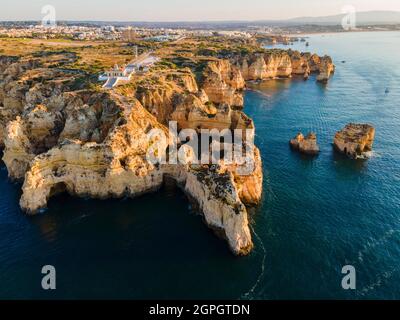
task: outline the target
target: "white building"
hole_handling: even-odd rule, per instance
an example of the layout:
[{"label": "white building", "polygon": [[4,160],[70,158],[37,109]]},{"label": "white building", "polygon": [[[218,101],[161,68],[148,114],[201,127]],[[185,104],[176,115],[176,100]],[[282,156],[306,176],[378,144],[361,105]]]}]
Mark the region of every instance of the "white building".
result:
[{"label": "white building", "polygon": [[103,87],[110,89],[117,85],[119,81],[129,81],[136,72],[147,72],[150,68],[155,63],[160,60],[158,58],[147,54],[143,59],[142,57],[139,61],[135,61],[122,68],[116,64],[113,69],[110,70],[99,76],[99,81],[106,81]]},{"label": "white building", "polygon": [[102,81],[107,80],[111,78],[116,78],[119,80],[130,80],[135,69],[126,67],[120,67],[116,64],[112,69],[99,76],[99,81]]}]

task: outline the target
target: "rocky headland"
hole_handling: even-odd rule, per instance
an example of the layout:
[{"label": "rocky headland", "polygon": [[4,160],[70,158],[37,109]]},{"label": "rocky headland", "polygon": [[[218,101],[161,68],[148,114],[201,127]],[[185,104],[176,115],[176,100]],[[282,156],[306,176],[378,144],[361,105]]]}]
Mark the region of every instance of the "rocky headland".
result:
[{"label": "rocky headland", "polygon": [[[159,129],[169,137],[168,123],[176,120],[179,130],[191,128],[199,132],[203,129],[245,129],[251,136],[255,135],[254,122],[243,111],[243,92],[248,80],[261,80],[278,77],[289,77],[293,74],[308,75],[315,72],[327,79],[334,68],[329,59],[311,55],[282,51],[270,52],[257,48],[258,52],[239,51],[237,44],[225,52],[220,48],[213,50],[214,42],[207,45],[213,53],[196,51],[191,43],[184,42],[179,46],[172,48],[153,48],[156,54],[162,58],[148,73],[142,74],[110,91],[106,91],[86,81],[90,75],[70,66],[82,65],[79,56],[66,50],[44,50],[38,47],[38,52],[14,57],[0,56],[0,146],[4,148],[4,161],[11,179],[23,182],[20,204],[22,209],[29,214],[34,214],[45,207],[51,197],[61,192],[66,192],[75,196],[101,199],[137,196],[160,189],[166,178],[172,178],[196,205],[207,224],[227,241],[232,252],[237,255],[247,255],[253,247],[247,209],[261,201],[263,179],[261,157],[257,147],[252,146],[249,160],[253,163],[252,171],[244,174],[240,165],[228,164],[221,160],[217,165],[201,165],[189,163],[167,164],[152,164],[146,158],[147,151],[156,142],[148,139],[148,133],[153,129]],[[172,140],[168,139],[163,148],[168,149]]]},{"label": "rocky headland", "polygon": [[251,80],[261,80],[281,78],[289,78],[295,75],[304,77],[306,80],[313,73],[317,73],[317,81],[326,83],[334,72],[335,68],[331,58],[328,56],[321,57],[315,54],[305,53],[301,53],[298,51],[286,50],[274,50],[266,50],[245,55],[234,59],[234,64],[238,67],[246,81]]}]

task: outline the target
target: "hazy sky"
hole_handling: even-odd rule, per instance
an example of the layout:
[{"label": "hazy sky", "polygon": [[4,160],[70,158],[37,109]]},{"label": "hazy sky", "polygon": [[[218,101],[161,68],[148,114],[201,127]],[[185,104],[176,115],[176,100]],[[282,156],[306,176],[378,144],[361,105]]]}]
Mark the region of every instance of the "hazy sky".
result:
[{"label": "hazy sky", "polygon": [[41,11],[42,6],[49,4],[56,8],[57,20],[103,20],[136,21],[191,21],[214,20],[238,20],[281,19],[303,16],[316,16],[340,14],[343,6],[352,4],[358,11],[381,10],[393,10],[400,11],[400,0],[195,0],[112,0],[1,0],[2,6],[0,13],[0,20],[41,20],[42,16]]}]

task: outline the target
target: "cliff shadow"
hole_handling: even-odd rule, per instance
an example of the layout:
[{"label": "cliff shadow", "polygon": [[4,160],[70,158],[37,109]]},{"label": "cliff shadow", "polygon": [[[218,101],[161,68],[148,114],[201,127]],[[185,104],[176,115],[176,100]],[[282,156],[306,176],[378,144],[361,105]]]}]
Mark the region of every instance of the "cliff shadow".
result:
[{"label": "cliff shadow", "polygon": [[3,149],[4,148],[0,147],[0,169],[3,170],[4,170],[5,166],[5,164],[2,159],[3,159],[3,154],[4,156]]},{"label": "cliff shadow", "polygon": [[55,184],[51,187],[50,194],[50,198],[59,194],[66,193],[67,191],[67,187],[65,183],[64,182],[60,182]]},{"label": "cliff shadow", "polygon": [[315,76],[314,80],[316,84],[316,85],[321,92],[325,92],[328,88],[329,84],[329,81],[317,81]]},{"label": "cliff shadow", "polygon": [[168,197],[176,197],[181,191],[180,187],[178,184],[178,183],[173,177],[166,174],[165,174],[163,178],[163,182],[161,187],[159,191],[157,192],[163,193]]},{"label": "cliff shadow", "polygon": [[292,78],[278,78],[274,79],[270,79],[251,81],[247,82],[247,88],[254,91],[262,93],[268,96],[274,95],[279,93],[285,90],[288,90],[293,84],[293,80],[298,81],[296,80],[301,81],[300,79]]}]

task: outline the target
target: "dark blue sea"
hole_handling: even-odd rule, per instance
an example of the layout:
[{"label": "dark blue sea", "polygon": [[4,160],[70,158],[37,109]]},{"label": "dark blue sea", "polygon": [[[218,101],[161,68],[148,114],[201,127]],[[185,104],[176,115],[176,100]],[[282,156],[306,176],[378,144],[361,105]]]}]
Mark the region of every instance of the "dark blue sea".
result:
[{"label": "dark blue sea", "polygon": [[[400,299],[400,32],[378,32],[374,33],[353,33],[311,36],[309,49],[301,42],[291,47],[332,56],[337,67],[335,75],[327,85],[318,84],[313,76],[309,79],[275,80],[252,86],[245,95],[245,111],[256,121],[257,143],[261,150],[264,168],[264,197],[260,207],[250,212],[255,248],[250,257],[238,258],[231,255],[225,243],[212,234],[191,209],[184,195],[174,185],[166,185],[162,191],[135,199],[99,201],[61,195],[51,200],[47,211],[35,217],[27,217],[19,210],[20,185],[9,182],[4,164],[0,168],[0,299],[17,299],[79,299],[83,298],[140,299],[212,298],[235,299]],[[373,124],[378,131],[371,159],[352,161],[335,152],[332,147],[334,133],[350,122],[365,122]],[[317,133],[322,153],[314,158],[302,156],[290,150],[287,142],[299,131]],[[41,287],[43,265],[53,265],[56,269],[57,290],[44,292]],[[342,287],[342,268],[345,264],[354,266],[357,273],[357,290],[346,291]]]}]

